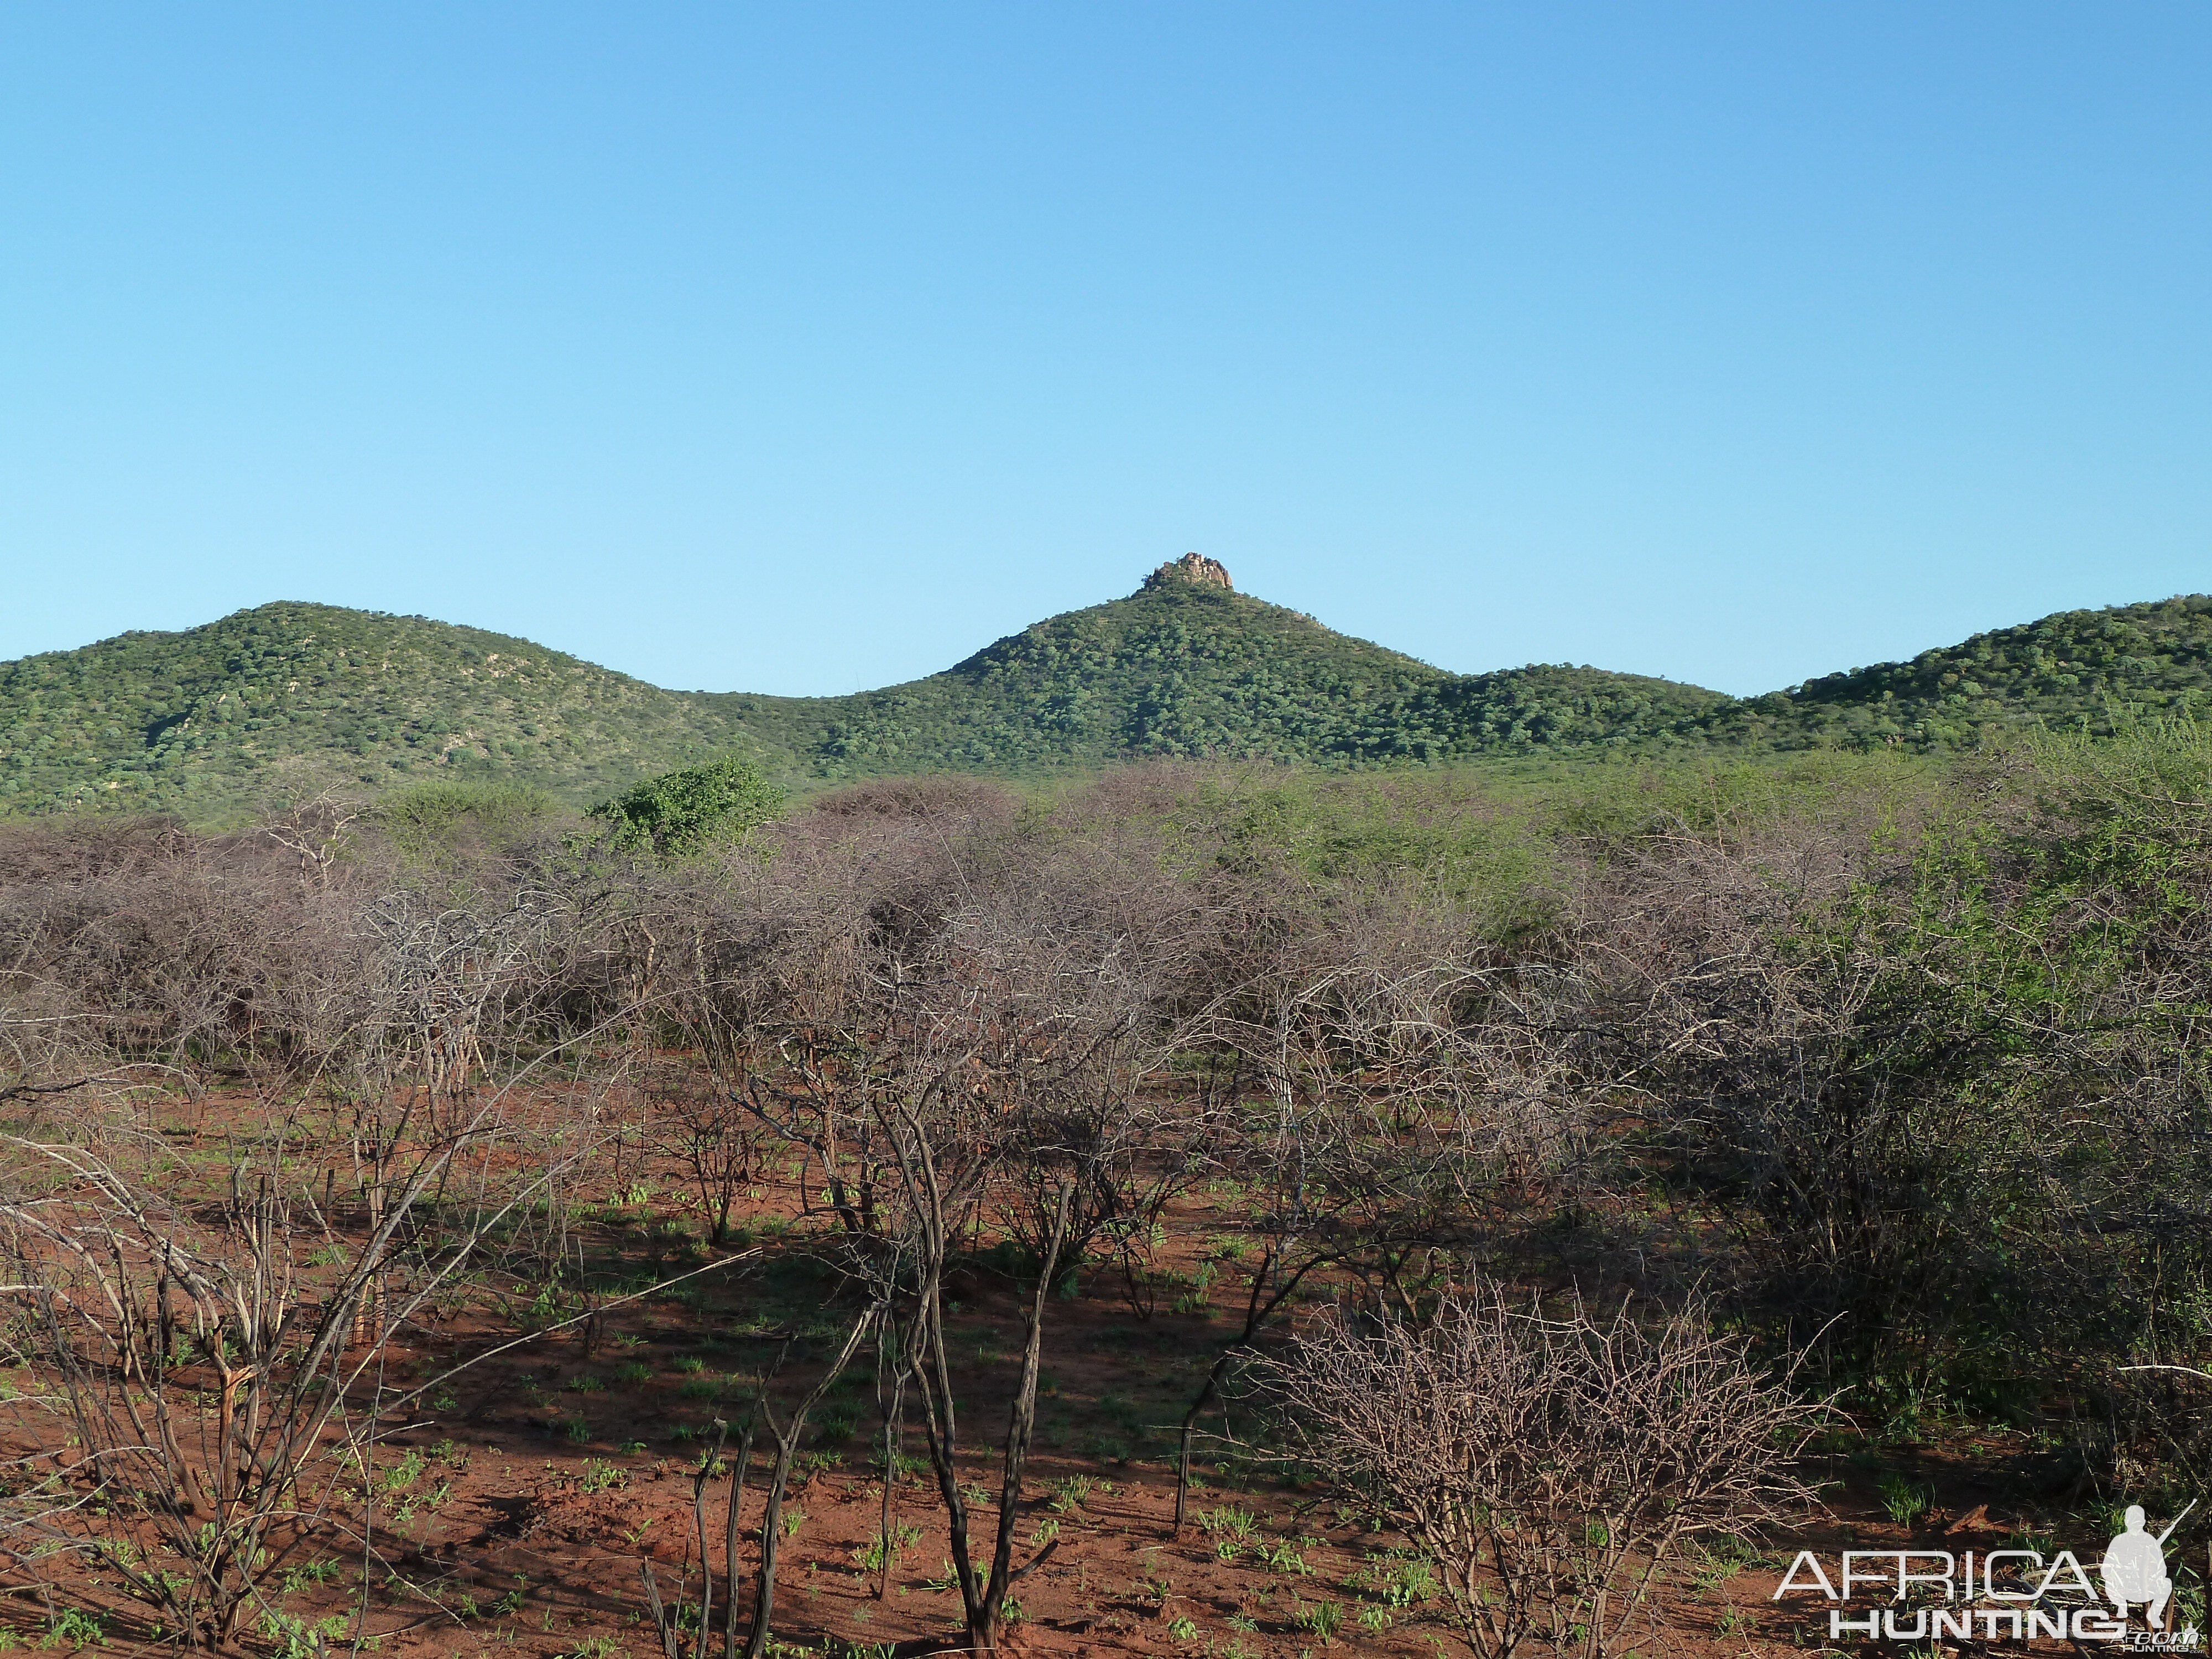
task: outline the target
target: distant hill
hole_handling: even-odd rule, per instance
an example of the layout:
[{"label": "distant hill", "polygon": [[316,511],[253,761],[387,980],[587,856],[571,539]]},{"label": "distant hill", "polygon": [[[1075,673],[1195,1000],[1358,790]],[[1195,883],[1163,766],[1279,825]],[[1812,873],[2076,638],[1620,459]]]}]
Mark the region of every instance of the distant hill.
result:
[{"label": "distant hill", "polygon": [[495,777],[533,784],[579,805],[708,755],[740,755],[793,783],[940,769],[1018,775],[1143,756],[1218,756],[1346,765],[1613,750],[1971,745],[1992,732],[2035,723],[2103,729],[2117,718],[2203,707],[2212,696],[2212,597],[2066,614],[1747,701],[1661,679],[1560,665],[1455,676],[1231,589],[1221,567],[1193,556],[1157,571],[1133,596],[1036,623],[928,678],[849,696],[811,699],[667,691],[521,640],[435,622],[300,603],[273,603],[179,633],[140,633],[0,665],[0,811],[33,811],[89,802],[217,817],[265,799],[331,787],[379,790],[426,777]]},{"label": "distant hill", "polygon": [[0,665],[0,806],[32,811],[91,799],[215,816],[266,794],[309,793],[325,786],[381,788],[423,776],[494,775],[538,785],[574,801],[600,798],[646,775],[717,753],[736,752],[784,769],[789,763],[699,697],[668,692],[520,639],[444,623],[309,604],[277,602],[179,633],[131,633],[77,650],[42,654]]},{"label": "distant hill", "polygon": [[1657,736],[1731,705],[1721,694],[1661,680],[1576,668],[1530,668],[1463,678],[1326,628],[1308,616],[1242,594],[1179,565],[1163,567],[1133,596],[1037,623],[935,676],[886,690],[825,700],[729,699],[746,727],[790,750],[810,772],[832,777],[939,769],[1006,772],[1138,756],[1199,756],[1343,763],[1439,759],[1533,745],[1626,743]]},{"label": "distant hill", "polygon": [[2115,720],[2200,712],[2212,706],[2212,596],[2193,595],[2107,609],[2056,613],[2037,621],[1974,635],[1960,645],[1926,651],[1911,659],[1829,675],[1784,692],[1749,700],[1712,726],[1791,746],[1899,744],[1929,749],[1971,746],[1999,732],[2039,725],[2051,729],[2108,732]]}]

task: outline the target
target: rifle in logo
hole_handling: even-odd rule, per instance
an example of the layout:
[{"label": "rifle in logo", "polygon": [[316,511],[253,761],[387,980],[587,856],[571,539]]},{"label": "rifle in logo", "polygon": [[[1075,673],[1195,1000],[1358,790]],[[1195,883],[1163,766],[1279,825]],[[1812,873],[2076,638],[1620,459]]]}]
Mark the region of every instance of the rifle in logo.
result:
[{"label": "rifle in logo", "polygon": [[2154,1631],[2163,1631],[2165,1613],[2173,1587],[2165,1568],[2164,1544],[2196,1504],[2194,1498],[2164,1531],[2154,1537],[2147,1533],[2145,1510],[2139,1505],[2129,1505],[2124,1513],[2124,1531],[2113,1538],[2102,1560],[2102,1576],[2107,1596],[2120,1619],[2125,1620],[2131,1602],[2144,1605],[2148,1626]]}]

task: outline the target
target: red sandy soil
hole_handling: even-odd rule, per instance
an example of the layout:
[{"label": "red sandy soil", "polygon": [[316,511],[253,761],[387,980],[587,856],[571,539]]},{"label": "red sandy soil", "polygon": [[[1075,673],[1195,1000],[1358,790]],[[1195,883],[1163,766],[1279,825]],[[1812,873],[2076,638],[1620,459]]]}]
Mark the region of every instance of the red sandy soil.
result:
[{"label": "red sandy soil", "polygon": [[[792,1316],[789,1293],[750,1267],[702,1275],[689,1301],[648,1297],[608,1310],[587,1341],[581,1326],[532,1341],[430,1390],[430,1414],[386,1442],[368,1625],[378,1652],[655,1659],[639,1566],[649,1559],[669,1603],[697,1596],[693,1476],[717,1413],[740,1414],[714,1396],[763,1359],[765,1345],[732,1334],[743,1324]],[[1250,1417],[1235,1404],[1207,1449],[1192,1511],[1212,1524],[1173,1535],[1172,1429],[1232,1324],[1243,1274],[1225,1260],[1202,1305],[1176,1313],[1171,1287],[1148,1318],[1129,1307],[1111,1269],[1087,1275],[1080,1296],[1050,1304],[1038,1443],[1018,1534],[1024,1559],[1041,1523],[1059,1524],[1057,1553],[1019,1586],[1016,1649],[1077,1655],[1144,1652],[1244,1659],[1292,1659],[1331,1649],[1420,1656],[1464,1651],[1432,1597],[1394,1607],[1385,1588],[1401,1536],[1369,1532],[1356,1512],[1234,1449]],[[1990,1437],[1869,1453],[1844,1434],[1809,1473],[1826,1482],[1829,1511],[1793,1534],[1761,1540],[1756,1557],[1691,1558],[1664,1592],[1657,1629],[1637,1648],[1724,1659],[1827,1647],[1824,1606],[1769,1598],[1796,1550],[1897,1547],[1910,1535],[1881,1512],[1875,1475],[1901,1462],[1933,1488],[1936,1507],[1911,1530],[1924,1543],[1981,1504],[1990,1513],[1938,1547],[1986,1547],[2029,1522],[2004,1471],[2021,1449]],[[934,1483],[924,1472],[899,1481],[896,1521],[919,1529],[880,1601],[857,1558],[879,1528],[881,1425],[866,1356],[826,1408],[848,1423],[794,1481],[774,1626],[779,1643],[818,1650],[957,1644],[958,1593],[939,1584],[948,1553]],[[968,1370],[961,1426],[969,1483],[996,1492],[995,1457],[1020,1339],[1021,1313],[1006,1284],[970,1273],[959,1288],[955,1352]],[[18,1585],[0,1614],[24,1640],[46,1639],[55,1607],[101,1610],[113,1659],[153,1642],[145,1614],[95,1571],[53,1559],[43,1586]],[[696,1210],[676,1166],[633,1156],[612,1191],[652,1187],[652,1199],[593,1224],[600,1248],[635,1271],[677,1247],[646,1228]],[[360,1607],[362,1548],[336,1534],[307,1540],[285,1559],[284,1611],[310,1621]],[[388,1378],[425,1381],[514,1333],[466,1318],[438,1331],[433,1346],[390,1349]],[[1235,1204],[1197,1197],[1174,1218],[1182,1273],[1237,1234]],[[726,1476],[704,1487],[718,1631],[729,1592],[720,1576]],[[745,1511],[746,1594],[767,1459],[757,1447]],[[766,1176],[745,1207],[757,1221],[793,1196]],[[973,1521],[986,1561],[997,1510],[985,1504]],[[920,1435],[908,1426],[905,1454],[921,1459]]]}]

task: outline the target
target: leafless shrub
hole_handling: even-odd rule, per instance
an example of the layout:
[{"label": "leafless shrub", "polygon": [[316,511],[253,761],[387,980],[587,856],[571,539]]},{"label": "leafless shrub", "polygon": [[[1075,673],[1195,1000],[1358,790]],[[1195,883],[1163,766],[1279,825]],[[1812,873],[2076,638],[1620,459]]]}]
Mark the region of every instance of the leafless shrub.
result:
[{"label": "leafless shrub", "polygon": [[811,814],[828,820],[853,819],[927,820],[939,825],[965,823],[1003,829],[1013,823],[1020,811],[1019,796],[998,781],[944,774],[860,783],[827,793],[810,804]]},{"label": "leafless shrub", "polygon": [[762,1131],[745,1099],[745,1075],[710,1048],[704,1048],[698,1066],[676,1069],[648,1085],[648,1097],[654,1116],[650,1130],[660,1149],[688,1174],[705,1218],[710,1242],[720,1246],[729,1238],[733,1206],[759,1169]]},{"label": "leafless shrub", "polygon": [[1820,1413],[1753,1370],[1741,1344],[1714,1334],[1696,1307],[1646,1325],[1631,1307],[1601,1321],[1581,1310],[1552,1317],[1494,1289],[1448,1300],[1425,1328],[1388,1310],[1365,1328],[1340,1313],[1324,1317],[1303,1335],[1277,1373],[1305,1430],[1307,1456],[1401,1526],[1436,1560],[1460,1632],[1478,1659],[1508,1659],[1528,1639],[1597,1659],[1652,1616],[1651,1590],[1685,1538],[1699,1533],[1752,1531],[1810,1498],[1788,1465]]},{"label": "leafless shrub", "polygon": [[[886,1309],[890,1352],[912,1392],[948,1519],[952,1562],[970,1641],[987,1649],[1000,1643],[1006,1594],[1050,1552],[1014,1559],[1050,1293],[1092,1252],[1113,1253],[1206,1163],[1212,1116],[1146,1088],[1186,1028],[1179,1015],[1214,919],[1154,862],[1082,837],[1041,846],[975,819],[938,822],[869,811],[797,827],[757,882],[732,899],[750,920],[735,930],[715,1000],[727,1026],[750,1033],[744,1097],[764,1128],[803,1157],[803,1202],[835,1219],[846,1264]],[[973,1538],[957,1420],[965,1380],[950,1356],[944,1300],[949,1273],[979,1270],[972,1253],[988,1234],[1019,1284],[1026,1328],[1000,1464],[1000,1514],[988,1542]]]},{"label": "leafless shrub", "polygon": [[[744,1650],[746,1659],[761,1659],[770,1638],[782,1534],[781,1516],[792,1468],[808,1418],[837,1380],[880,1316],[881,1307],[872,1304],[854,1318],[842,1345],[809,1389],[792,1405],[787,1419],[779,1422],[764,1385],[758,1402],[758,1414],[775,1445],[757,1537],[757,1560],[751,1620]],[[734,1629],[736,1568],[734,1559],[729,1563],[732,1632]],[[732,1486],[732,1529],[735,1527],[735,1508],[738,1494]],[[708,1621],[702,1615],[700,1626],[702,1648]]]},{"label": "leafless shrub", "polygon": [[333,867],[347,848],[353,828],[367,811],[362,801],[326,790],[307,800],[295,803],[269,817],[262,825],[262,835],[297,858],[301,881],[314,886],[326,886],[331,879]]},{"label": "leafless shrub", "polygon": [[403,887],[380,895],[363,908],[362,924],[369,941],[372,979],[362,1025],[362,1070],[382,1090],[421,1086],[434,1103],[459,1097],[485,1060],[484,1039],[496,1013],[501,1030],[513,1030],[519,1009],[500,1005],[516,1001],[541,950],[546,927],[539,896],[525,888],[488,912],[438,903],[416,890]]},{"label": "leafless shrub", "polygon": [[1842,1376],[1925,1379],[1977,1307],[1997,1242],[1960,1220],[2002,1191],[2018,1194],[2035,1153],[2031,1121],[1991,1106],[2002,1092],[2020,1035],[2009,1015],[1961,962],[1953,927],[1899,925],[1912,902],[1912,861],[1901,849],[1814,824],[1788,823],[1724,844],[1690,836],[1658,839],[1586,887],[1571,986],[1558,1015],[1583,1027],[1591,1093],[1623,1122],[1671,1148],[1686,1200],[1715,1206],[1736,1224],[1717,1256],[1685,1237],[1696,1271],[1778,1326],[1790,1343],[1819,1344]]},{"label": "leafless shrub", "polygon": [[1595,1113],[1569,1042],[1547,1027],[1549,967],[1512,961],[1486,939],[1468,910],[1419,881],[1351,879],[1320,884],[1273,872],[1243,883],[1236,962],[1215,966],[1202,1030],[1235,1060],[1245,1088],[1218,1160],[1249,1199],[1243,1316],[1188,1403],[1182,1425],[1176,1526],[1184,1524],[1197,1423],[1237,1363],[1250,1355],[1317,1273],[1360,1283],[1411,1319],[1422,1318],[1453,1264],[1509,1250],[1519,1233],[1592,1195]]},{"label": "leafless shrub", "polygon": [[[410,1321],[464,1272],[477,1245],[535,1182],[526,1179],[501,1199],[456,1184],[460,1158],[481,1167],[497,1125],[488,1111],[453,1135],[419,1147],[364,1236],[340,1245],[307,1188],[289,1188],[281,1150],[258,1172],[235,1167],[227,1196],[191,1202],[163,1159],[134,1174],[78,1146],[4,1137],[0,1227],[17,1362],[26,1362],[38,1389],[12,1404],[21,1442],[46,1447],[37,1484],[18,1501],[12,1547],[21,1560],[44,1545],[91,1553],[189,1645],[228,1646],[264,1600],[262,1586],[293,1553],[328,1523],[350,1524],[360,1543],[382,1394],[380,1349],[356,1341],[364,1306],[381,1292],[389,1326]],[[410,1225],[432,1189],[468,1219],[434,1237]]]},{"label": "leafless shrub", "polygon": [[86,1039],[120,1055],[187,1067],[311,1068],[350,1022],[359,977],[358,950],[351,942],[361,872],[338,866],[303,882],[295,854],[259,836],[204,839],[160,823],[74,828],[82,844],[70,848],[49,844],[59,833],[11,832],[23,860],[0,860],[0,1002],[64,1006]]}]

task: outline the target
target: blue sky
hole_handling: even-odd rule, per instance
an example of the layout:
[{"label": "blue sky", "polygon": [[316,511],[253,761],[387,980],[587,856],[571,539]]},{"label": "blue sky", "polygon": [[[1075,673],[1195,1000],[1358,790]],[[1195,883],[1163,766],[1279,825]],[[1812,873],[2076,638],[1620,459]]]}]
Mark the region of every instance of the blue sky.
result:
[{"label": "blue sky", "polygon": [[292,597],[433,616],[526,635],[670,686],[830,694],[925,674],[1036,618],[1127,592],[1153,564],[1194,549],[1225,561],[1243,588],[1455,670],[1581,661],[1754,692],[2057,610],[2212,588],[2212,11],[2201,5],[1166,5],[114,7],[88,3],[0,12],[0,659]]}]

